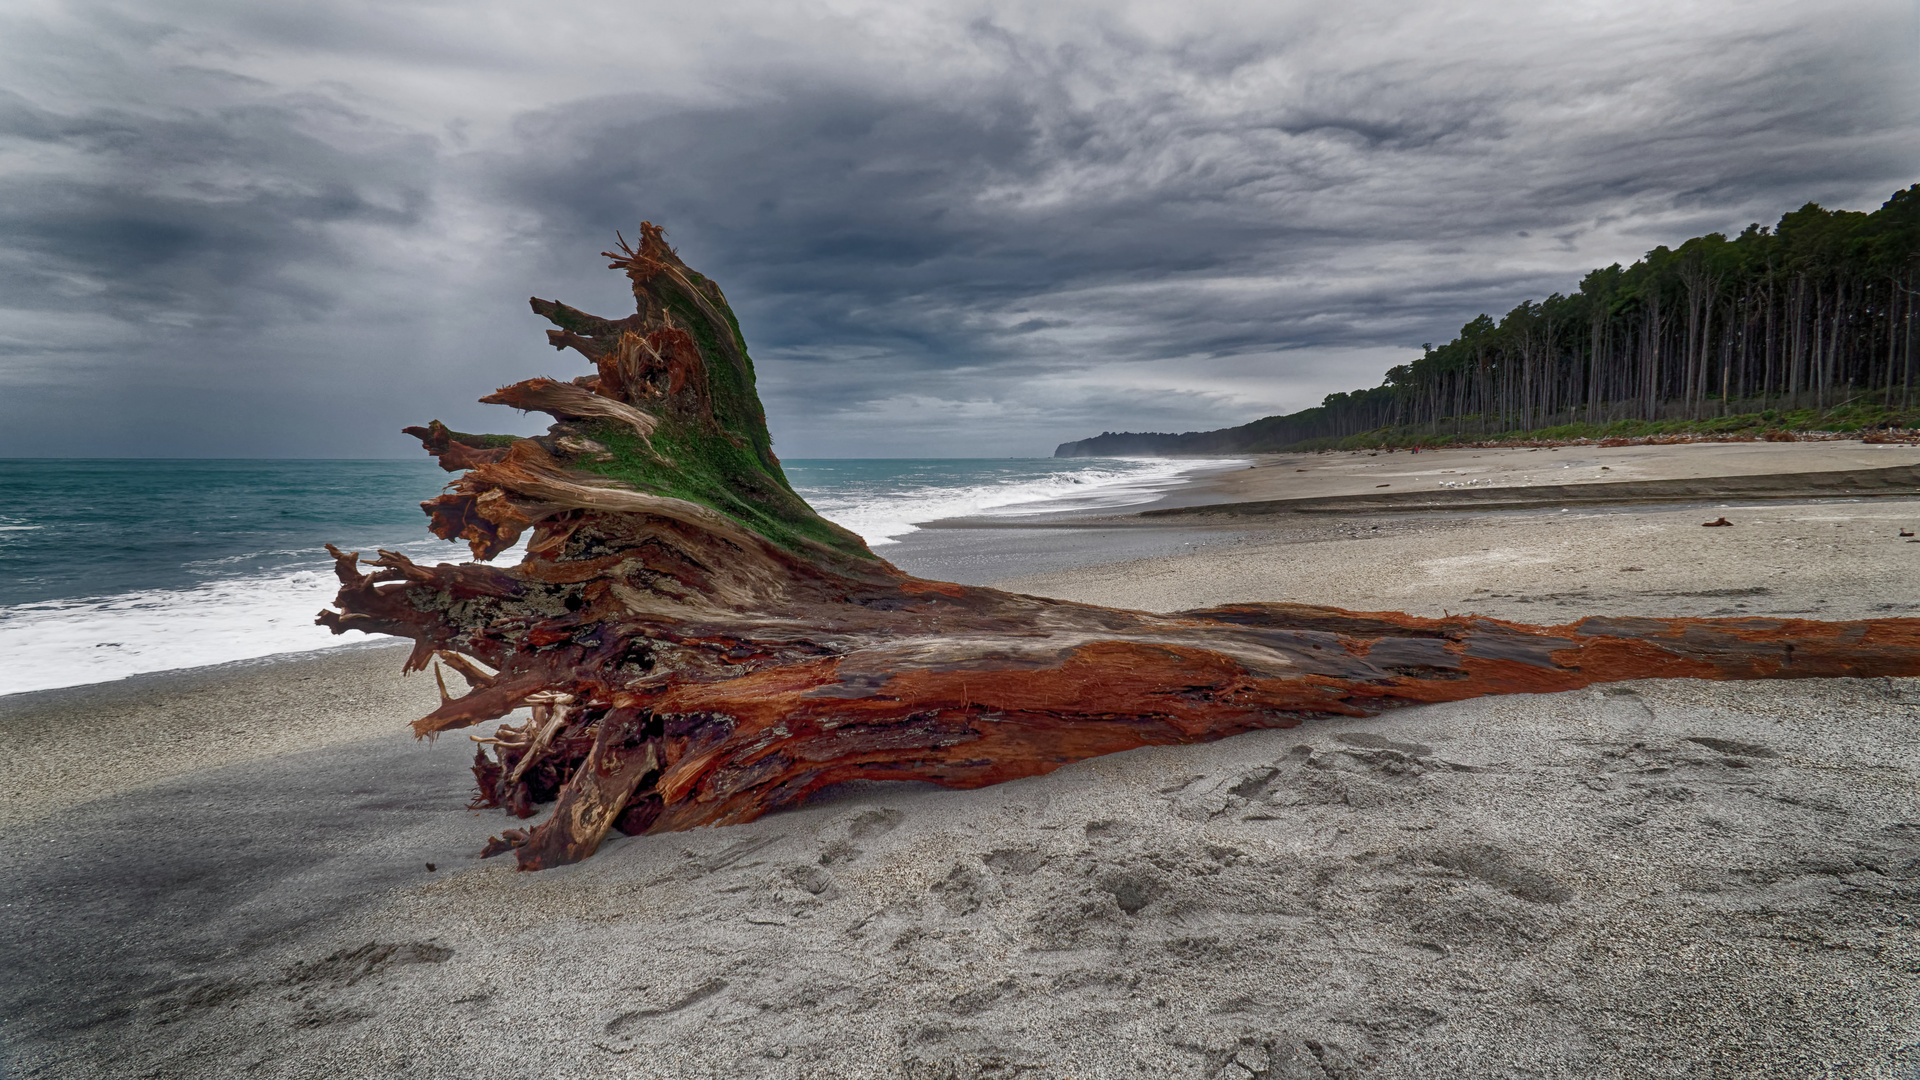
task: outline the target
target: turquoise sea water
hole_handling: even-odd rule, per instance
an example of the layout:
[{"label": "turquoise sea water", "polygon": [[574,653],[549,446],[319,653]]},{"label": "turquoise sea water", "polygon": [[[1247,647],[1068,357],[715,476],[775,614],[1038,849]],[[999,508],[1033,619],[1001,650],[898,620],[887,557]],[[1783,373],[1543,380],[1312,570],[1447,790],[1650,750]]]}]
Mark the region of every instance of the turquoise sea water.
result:
[{"label": "turquoise sea water", "polygon": [[[350,550],[395,549],[421,561],[461,561],[467,549],[432,537],[419,506],[452,478],[428,460],[78,460],[0,459],[0,694],[102,681],[146,671],[189,667],[366,641],[360,634],[336,639],[311,622],[335,591],[325,542]],[[1119,459],[865,460],[791,460],[783,463],[794,487],[824,515],[858,532],[879,551],[916,531],[915,521],[1095,509],[1143,503],[1207,463]]]},{"label": "turquoise sea water", "polygon": [[316,566],[315,551],[324,542],[367,549],[430,540],[418,503],[434,496],[449,477],[431,461],[0,460],[0,606],[154,590],[186,589],[218,580]]}]

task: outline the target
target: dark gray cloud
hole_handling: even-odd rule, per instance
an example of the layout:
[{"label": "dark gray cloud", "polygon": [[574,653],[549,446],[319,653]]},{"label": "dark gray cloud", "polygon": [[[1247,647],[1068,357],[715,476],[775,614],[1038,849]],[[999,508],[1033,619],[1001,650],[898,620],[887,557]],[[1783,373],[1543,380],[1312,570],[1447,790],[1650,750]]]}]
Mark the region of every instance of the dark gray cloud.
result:
[{"label": "dark gray cloud", "polygon": [[[319,2],[269,16],[177,3],[137,23],[89,6],[14,26],[15,74],[0,92],[0,452],[398,453],[390,429],[428,414],[497,430],[521,424],[459,403],[528,372],[568,373],[522,305],[530,292],[617,314],[627,299],[593,254],[647,217],[729,292],[755,351],[777,443],[785,455],[1045,453],[1055,441],[1111,428],[1192,429],[1240,422],[1361,385],[1474,315],[1572,286],[1583,271],[1701,231],[1769,220],[1808,199],[1864,207],[1917,178],[1913,14],[1894,4],[1658,6],[1351,6],[1343,10],[959,5],[875,9],[726,6],[699,21],[662,10],[583,7],[555,26],[400,6],[381,18]],[[84,408],[114,419],[106,443],[74,440]]]},{"label": "dark gray cloud", "polygon": [[12,95],[0,100],[0,135],[49,154],[73,159],[82,168],[0,178],[0,225],[11,252],[3,283],[10,295],[30,303],[54,303],[78,290],[95,290],[102,301],[127,316],[165,319],[209,329],[314,317],[332,305],[330,292],[299,272],[344,266],[353,256],[328,230],[348,224],[403,230],[418,224],[431,180],[433,147],[419,136],[391,139],[392,145],[361,151],[333,147],[306,130],[314,119],[350,124],[359,119],[323,101],[251,103],[177,116],[150,117],[107,109],[64,117]]}]

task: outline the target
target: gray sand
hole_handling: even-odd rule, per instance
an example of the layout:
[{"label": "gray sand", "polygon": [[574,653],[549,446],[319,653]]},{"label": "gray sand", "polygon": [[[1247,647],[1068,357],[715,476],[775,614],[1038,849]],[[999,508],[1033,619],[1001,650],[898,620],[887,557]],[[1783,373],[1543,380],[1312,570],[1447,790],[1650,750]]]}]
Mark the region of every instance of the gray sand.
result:
[{"label": "gray sand", "polygon": [[1494,449],[1466,448],[1425,451],[1420,453],[1361,451],[1309,454],[1260,455],[1253,467],[1211,474],[1156,506],[1368,495],[1381,492],[1446,492],[1488,487],[1512,492],[1532,486],[1573,485],[1875,470],[1920,464],[1920,445],[1836,441],[1783,443],[1764,442]]},{"label": "gray sand", "polygon": [[[1008,589],[1105,605],[1169,611],[1241,601],[1284,601],[1435,616],[1470,612],[1530,623],[1555,624],[1594,614],[1669,616],[1765,615],[1846,620],[1920,614],[1920,546],[1899,532],[1920,532],[1920,498],[1881,498],[1804,503],[1716,504],[1684,508],[1509,512],[1460,517],[1417,515],[1278,522],[1262,533],[1179,557],[1137,560],[1025,576],[996,583]],[[1733,526],[1706,528],[1703,523],[1725,517]]]},{"label": "gray sand", "polygon": [[[22,776],[6,789],[0,983],[7,1077],[1015,1077],[1920,1077],[1920,681],[1645,682],[1550,696],[1492,698],[1109,757],[978,792],[879,786],[746,826],[613,841],[584,865],[529,875],[473,854],[508,818],[466,811],[468,741],[412,742],[402,726],[434,701],[431,680],[398,678],[398,651],[380,650],[0,699],[0,733]],[[1920,503],[1883,501],[1740,510],[1336,521],[1189,555],[1027,577],[1019,587],[1147,608],[1278,598],[1562,621],[1603,609],[1676,614],[1810,612],[1833,618],[1912,612],[1919,550],[1892,535]],[[1723,511],[1734,529],[1698,528]],[[91,783],[91,800],[56,788]]]},{"label": "gray sand", "polygon": [[1224,528],[1143,527],[1132,523],[1110,527],[1064,527],[928,528],[876,549],[880,555],[910,574],[966,584],[988,584],[1026,576],[1072,570],[1094,564],[1112,563],[1184,553],[1214,547],[1256,534],[1251,530]]},{"label": "gray sand", "polygon": [[437,705],[437,691],[430,677],[401,678],[399,670],[409,646],[383,645],[270,658],[179,672],[149,674],[98,685],[0,696],[0,738],[8,765],[0,785],[0,829],[8,829],[96,798],[223,765],[268,758],[395,733],[397,717],[423,714]]},{"label": "gray sand", "polygon": [[[1812,684],[1635,684],[1542,698],[1490,699],[1111,757],[981,792],[881,791],[729,829],[615,841],[585,865],[531,875],[457,854],[456,780],[383,770],[329,815],[301,817],[354,770],[347,752],[323,752],[294,767],[302,806],[255,809],[250,831],[305,863],[275,882],[198,857],[174,829],[209,835],[240,813],[244,784],[213,776],[158,822],[153,799],[94,810],[58,872],[23,859],[32,837],[9,838],[9,902],[33,890],[30,923],[89,951],[90,994],[46,933],[28,939],[24,957],[59,975],[30,989],[9,978],[16,1068],[21,1076],[299,1077],[1116,1076],[1276,1076],[1913,1076],[1920,1012],[1920,799],[1913,684],[1838,680]],[[149,874],[139,932],[111,938],[94,921],[131,871]]]}]

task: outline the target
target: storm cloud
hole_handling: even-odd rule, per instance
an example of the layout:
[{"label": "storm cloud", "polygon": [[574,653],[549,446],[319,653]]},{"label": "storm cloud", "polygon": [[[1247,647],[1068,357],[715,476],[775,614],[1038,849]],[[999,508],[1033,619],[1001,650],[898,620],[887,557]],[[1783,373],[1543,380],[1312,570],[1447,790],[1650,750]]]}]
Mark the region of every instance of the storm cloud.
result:
[{"label": "storm cloud", "polygon": [[1913,8],[1895,3],[1520,4],[1178,5],[571,5],[558,14],[518,6],[312,3],[256,9],[181,3],[44,5],[0,18],[0,454],[394,455],[408,452],[394,429],[435,415],[468,429],[531,431],[532,420],[463,403],[528,373],[578,374],[578,363],[545,349],[529,292],[618,316],[631,302],[595,254],[644,218],[663,224],[684,257],[727,289],[754,352],[778,450],[788,457],[1046,454],[1055,442],[1112,429],[1188,430],[1239,423],[1367,384],[1473,316],[1574,286],[1582,272],[1700,232],[1771,221],[1805,201],[1866,209],[1920,177]]}]

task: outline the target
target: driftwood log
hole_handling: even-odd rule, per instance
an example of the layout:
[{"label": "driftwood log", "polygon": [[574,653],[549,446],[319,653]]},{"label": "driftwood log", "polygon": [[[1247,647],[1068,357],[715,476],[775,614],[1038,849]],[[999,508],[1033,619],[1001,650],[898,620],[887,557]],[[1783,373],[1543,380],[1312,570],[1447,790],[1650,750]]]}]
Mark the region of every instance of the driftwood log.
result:
[{"label": "driftwood log", "polygon": [[1920,621],[1596,618],[1545,628],[1474,617],[1435,619],[1284,604],[1245,604],[1157,616],[914,578],[874,555],[857,536],[819,517],[790,489],[770,444],[748,354],[725,297],[644,224],[637,246],[605,254],[631,279],[637,313],[615,321],[535,298],[553,346],[581,353],[596,371],[568,382],[532,378],[481,400],[552,414],[550,433],[534,438],[464,435],[436,423],[409,429],[457,480],[425,506],[435,532],[487,560],[529,536],[519,565],[418,565],[391,551],[369,560],[331,548],[342,587],[321,625],[412,638],[408,671],[441,661],[470,686],[412,725],[420,737],[467,727],[531,706],[531,720],[477,739],[478,806],[498,806],[523,818],[558,800],[546,822],[490,840],[487,854],[510,850],[527,870],[586,858],[610,830],[651,833],[749,821],[837,782],[872,778],[977,787],[1047,772],[1069,762],[1150,744],[1196,742],[1311,720],[1491,694],[1548,692],[1646,676],[1727,679],[1920,674]]}]

